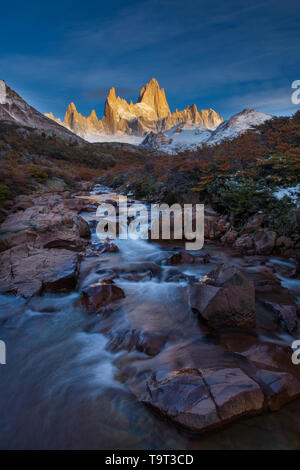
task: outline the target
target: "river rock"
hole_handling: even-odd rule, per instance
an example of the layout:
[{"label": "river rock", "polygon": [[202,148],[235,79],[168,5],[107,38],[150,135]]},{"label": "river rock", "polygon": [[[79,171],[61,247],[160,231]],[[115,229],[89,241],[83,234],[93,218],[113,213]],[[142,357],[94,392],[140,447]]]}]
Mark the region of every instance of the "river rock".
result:
[{"label": "river rock", "polygon": [[103,306],[108,304],[114,301],[125,297],[124,291],[121,288],[114,284],[113,279],[109,278],[102,278],[98,283],[92,284],[88,286],[82,290],[81,301],[83,305],[84,305],[88,312],[97,313],[100,311]]},{"label": "river rock", "polygon": [[264,304],[274,312],[283,323],[287,331],[291,333],[296,329],[298,325],[297,314],[297,306],[292,304],[284,304],[268,301],[270,300],[264,300]]},{"label": "river rock", "polygon": [[210,254],[205,254],[201,256],[197,255],[193,255],[190,253],[181,251],[171,255],[168,259],[167,262],[168,265],[190,264],[205,264],[209,263],[210,258]]},{"label": "river rock", "polygon": [[236,268],[225,264],[221,264],[204,278],[202,282],[192,283],[189,287],[189,303],[191,308],[199,313],[202,318],[207,322],[209,326],[217,328],[226,326],[247,327],[255,327],[255,293],[254,284],[248,281],[244,274]]},{"label": "river rock", "polygon": [[32,249],[22,246],[17,246],[0,254],[0,293],[11,293],[20,295],[24,297],[30,297],[34,295],[38,295],[45,291],[57,292],[71,289],[76,286],[81,258],[79,254],[68,250],[60,249],[44,250],[46,249]]},{"label": "river rock", "polygon": [[217,427],[240,416],[259,412],[263,409],[264,399],[263,393],[257,383],[245,374],[241,369],[235,367],[219,369],[186,369],[175,371],[162,380],[150,379],[147,384],[149,393],[143,401],[176,423],[195,432],[199,432]]}]

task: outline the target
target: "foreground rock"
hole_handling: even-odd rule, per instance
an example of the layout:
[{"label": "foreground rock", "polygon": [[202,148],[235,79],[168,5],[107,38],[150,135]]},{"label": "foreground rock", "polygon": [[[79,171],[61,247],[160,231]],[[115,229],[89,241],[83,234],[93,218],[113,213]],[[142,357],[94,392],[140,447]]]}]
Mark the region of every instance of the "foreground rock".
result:
[{"label": "foreground rock", "polygon": [[143,401],[161,412],[171,420],[193,431],[198,432],[210,429],[243,415],[256,413],[262,410],[264,402],[264,396],[259,386],[241,370],[237,368],[213,370],[190,369],[175,371],[165,379],[158,381],[154,380],[148,382],[149,396]]},{"label": "foreground rock", "polygon": [[27,298],[35,295],[39,295],[46,291],[55,292],[59,292],[72,289],[76,286],[81,258],[80,254],[68,250],[58,249],[46,250],[17,246],[0,254],[0,293],[8,293],[22,296]]},{"label": "foreground rock", "polygon": [[168,258],[167,263],[169,265],[190,264],[205,264],[209,263],[210,256],[207,254],[201,256],[197,256],[190,253],[181,251],[177,253],[173,254]]},{"label": "foreground rock", "polygon": [[300,396],[300,371],[292,363],[289,348],[275,343],[261,341],[251,334],[233,331],[220,335],[220,340],[216,342],[208,339],[200,341],[195,337],[165,348],[154,358],[144,361],[136,362],[134,376],[143,377],[145,382],[129,379],[128,384],[139,400],[145,403],[165,417],[179,425],[193,432],[201,432],[220,427],[243,416],[250,416],[268,410],[274,411]]},{"label": "foreground rock", "polygon": [[83,289],[81,299],[82,304],[84,305],[88,312],[93,313],[98,313],[102,307],[114,301],[125,297],[123,290],[115,284],[111,278],[102,278],[99,282],[91,285]]},{"label": "foreground rock", "polygon": [[20,200],[0,227],[0,293],[11,293],[25,297],[29,297],[40,294],[45,291],[62,291],[68,289],[72,289],[76,286],[81,260],[87,246],[90,235],[90,230],[88,224],[78,213],[84,209],[86,202],[82,200],[70,199],[69,193],[64,194],[50,194],[37,196],[20,205]]},{"label": "foreground rock", "polygon": [[222,264],[206,276],[204,278],[202,282],[192,283],[189,288],[189,302],[192,309],[197,311],[203,319],[207,322],[209,326],[214,328],[235,326],[236,327],[255,327],[255,291],[253,283],[248,281],[242,272],[236,268]]}]

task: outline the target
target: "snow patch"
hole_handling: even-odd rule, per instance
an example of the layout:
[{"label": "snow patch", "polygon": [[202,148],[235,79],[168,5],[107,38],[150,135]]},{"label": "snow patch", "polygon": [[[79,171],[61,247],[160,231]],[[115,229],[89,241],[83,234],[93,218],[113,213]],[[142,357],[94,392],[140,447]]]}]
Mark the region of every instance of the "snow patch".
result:
[{"label": "snow patch", "polygon": [[287,196],[295,203],[300,196],[300,183],[296,186],[285,188],[280,188],[275,192],[273,193],[276,198],[280,200],[286,196]]},{"label": "snow patch", "polygon": [[159,138],[156,143],[154,138],[152,139],[153,145],[165,152],[171,154],[175,154],[181,151],[188,150],[195,150],[204,143],[208,145],[213,145],[218,143],[225,139],[231,139],[245,132],[253,127],[261,124],[267,120],[272,119],[271,115],[247,109],[237,114],[227,121],[222,122],[214,131],[209,130],[198,124],[190,122],[177,125],[165,132],[163,134],[172,140],[167,144],[159,145]]},{"label": "snow patch", "polygon": [[109,142],[126,143],[134,145],[140,145],[143,139],[143,137],[133,135],[121,134],[106,135],[104,134],[96,134],[92,135],[90,134],[84,136],[85,140],[92,143],[104,143]]}]

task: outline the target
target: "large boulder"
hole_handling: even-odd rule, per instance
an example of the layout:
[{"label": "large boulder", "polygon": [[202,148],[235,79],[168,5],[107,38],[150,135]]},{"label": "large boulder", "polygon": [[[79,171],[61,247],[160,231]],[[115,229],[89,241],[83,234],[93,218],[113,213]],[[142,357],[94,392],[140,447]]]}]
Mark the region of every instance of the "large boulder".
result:
[{"label": "large boulder", "polygon": [[31,249],[25,246],[17,246],[0,254],[0,293],[11,293],[27,297],[40,294],[45,291],[58,292],[72,289],[76,286],[81,258],[79,254],[72,251],[61,249],[54,249],[50,250],[42,249]]},{"label": "large boulder", "polygon": [[209,326],[216,328],[223,327],[255,327],[255,293],[254,284],[246,279],[243,273],[234,267],[222,264],[204,277],[203,282],[192,283],[189,287],[189,302],[192,309],[198,312],[201,317],[207,322]]},{"label": "large boulder", "polygon": [[186,369],[175,371],[162,380],[151,379],[147,382],[148,393],[143,401],[176,423],[195,432],[199,432],[220,426],[224,423],[234,420],[240,416],[259,412],[263,409],[264,401],[264,396],[258,384],[238,368],[212,368],[210,369]]}]

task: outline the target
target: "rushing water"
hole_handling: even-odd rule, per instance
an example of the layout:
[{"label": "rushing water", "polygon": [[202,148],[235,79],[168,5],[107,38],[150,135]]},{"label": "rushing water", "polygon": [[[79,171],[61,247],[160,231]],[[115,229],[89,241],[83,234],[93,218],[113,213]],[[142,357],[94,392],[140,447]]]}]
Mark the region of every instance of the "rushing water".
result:
[{"label": "rushing water", "polygon": [[[122,350],[109,352],[109,332],[118,333],[132,328],[166,332],[184,337],[195,335],[199,337],[203,334],[187,306],[185,294],[185,275],[201,277],[221,258],[239,264],[240,258],[231,259],[231,254],[213,246],[206,247],[212,255],[212,264],[183,266],[177,267],[184,275],[175,282],[167,276],[171,267],[166,267],[164,261],[175,249],[171,247],[140,240],[116,240],[120,253],[108,253],[96,258],[86,258],[83,263],[77,291],[67,295],[47,295],[27,301],[9,296],[0,296],[0,339],[5,341],[7,349],[7,364],[0,367],[0,447],[4,449],[28,448],[43,449],[47,448],[126,449],[199,449],[300,448],[300,403],[296,402],[285,407],[279,412],[246,419],[228,426],[222,430],[202,436],[193,436],[164,421],[139,402],[123,382],[122,369],[134,361],[145,357],[144,353]],[[123,276],[116,282],[125,291],[126,297],[109,311],[97,316],[87,315],[77,303],[81,287],[95,281],[102,274],[117,269],[122,270]],[[299,280],[289,280],[284,276],[284,261],[277,259],[283,266],[280,276],[282,283],[299,294]],[[93,219],[94,215],[86,214],[87,220]],[[91,242],[98,242],[95,233]],[[1,324],[2,317],[8,319]],[[106,194],[107,199],[113,194]]]}]

